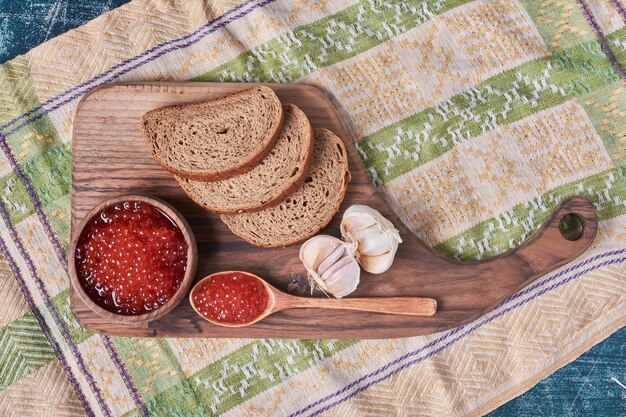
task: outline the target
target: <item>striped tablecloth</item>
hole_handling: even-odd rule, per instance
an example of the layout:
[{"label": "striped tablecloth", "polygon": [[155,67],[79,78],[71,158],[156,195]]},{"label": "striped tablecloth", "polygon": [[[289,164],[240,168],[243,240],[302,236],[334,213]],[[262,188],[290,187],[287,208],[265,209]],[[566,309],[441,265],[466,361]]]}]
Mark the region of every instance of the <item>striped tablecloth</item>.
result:
[{"label": "striped tablecloth", "polygon": [[[0,356],[0,415],[152,415],[156,416],[257,415],[311,416],[368,415],[481,415],[519,394],[626,323],[626,91],[626,8],[617,0],[500,0],[338,1],[334,0],[162,1],[136,0],[0,66]],[[422,239],[445,254],[463,259],[483,259],[516,246],[532,233],[561,199],[574,194],[590,197],[600,214],[600,229],[593,247],[576,261],[543,278],[473,323],[437,335],[397,340],[230,340],[112,338],[91,333],[77,325],[69,308],[67,271],[72,123],[77,101],[90,89],[109,81],[180,80],[298,82],[318,86],[334,101],[373,178],[403,220]]]}]

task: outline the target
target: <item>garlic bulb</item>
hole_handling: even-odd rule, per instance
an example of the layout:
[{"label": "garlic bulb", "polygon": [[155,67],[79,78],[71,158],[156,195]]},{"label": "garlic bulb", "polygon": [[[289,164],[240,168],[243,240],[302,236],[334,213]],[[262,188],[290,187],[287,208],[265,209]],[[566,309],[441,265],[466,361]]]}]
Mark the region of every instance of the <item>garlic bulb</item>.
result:
[{"label": "garlic bulb", "polygon": [[358,261],[367,272],[378,274],[384,272],[390,268],[393,262],[398,245],[402,241],[398,231],[391,222],[382,216],[378,211],[363,205],[353,205],[345,211],[340,227],[342,238],[349,243],[356,244],[356,256]]},{"label": "garlic bulb", "polygon": [[360,274],[360,268],[354,256],[356,245],[327,235],[317,235],[305,242],[300,248],[300,258],[307,270],[312,288],[316,286],[338,298],[342,298],[355,290],[359,282]]}]

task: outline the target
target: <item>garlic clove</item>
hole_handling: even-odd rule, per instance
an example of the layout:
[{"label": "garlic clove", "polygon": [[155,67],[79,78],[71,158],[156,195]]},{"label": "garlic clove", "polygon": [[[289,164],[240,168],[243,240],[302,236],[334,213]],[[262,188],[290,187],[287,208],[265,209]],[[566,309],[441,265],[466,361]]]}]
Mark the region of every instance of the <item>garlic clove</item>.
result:
[{"label": "garlic clove", "polygon": [[343,257],[346,249],[344,245],[338,245],[333,252],[324,259],[319,265],[316,270],[318,274],[323,275],[329,268]]},{"label": "garlic clove", "polygon": [[376,256],[359,256],[359,262],[364,269],[369,272],[375,274],[379,274],[384,272],[388,270],[391,266],[393,262],[395,253],[391,252],[382,255]]},{"label": "garlic clove", "polygon": [[352,260],[350,257],[343,257],[336,262],[330,267],[322,274],[321,273],[321,278],[327,283],[331,279],[338,276],[337,273],[345,266],[349,265]]},{"label": "garlic clove", "polygon": [[348,231],[356,232],[365,229],[375,226],[377,223],[376,218],[370,215],[365,215],[356,212],[351,214],[345,214],[340,225],[340,230],[342,234]]},{"label": "garlic clove", "polygon": [[318,235],[305,242],[300,248],[300,257],[307,271],[312,287],[317,287],[339,298],[343,297],[356,289],[360,278],[360,269],[354,255],[356,245],[327,235]]},{"label": "garlic clove", "polygon": [[368,228],[370,229],[361,230],[354,234],[353,237],[358,243],[357,249],[359,257],[364,255],[369,256],[375,256],[384,254],[390,251],[392,246],[392,242],[382,234],[380,229],[376,228],[377,229]]},{"label": "garlic clove", "polygon": [[341,298],[353,292],[357,287],[360,280],[360,268],[358,263],[352,258],[350,262],[347,263],[334,274],[329,279],[325,281],[325,284],[329,292],[330,292],[337,298]]},{"label": "garlic clove", "polygon": [[337,247],[341,246],[343,242],[333,237],[325,235],[318,235],[308,240],[301,246],[300,253],[300,258],[305,265],[313,270],[317,270],[320,263],[330,255]]},{"label": "garlic clove", "polygon": [[389,269],[394,259],[398,244],[402,242],[398,231],[391,222],[378,211],[363,205],[353,205],[346,210],[340,226],[342,237],[345,241],[356,244],[356,256],[358,261],[365,270],[372,273],[382,273]]}]

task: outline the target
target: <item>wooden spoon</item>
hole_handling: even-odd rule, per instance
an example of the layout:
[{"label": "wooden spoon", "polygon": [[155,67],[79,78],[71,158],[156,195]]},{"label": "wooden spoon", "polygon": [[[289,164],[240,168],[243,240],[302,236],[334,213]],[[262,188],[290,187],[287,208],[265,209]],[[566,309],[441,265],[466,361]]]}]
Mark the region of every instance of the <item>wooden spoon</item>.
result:
[{"label": "wooden spoon", "polygon": [[[437,300],[423,297],[388,297],[354,298],[339,299],[292,296],[277,289],[258,276],[247,272],[239,271],[225,271],[209,275],[199,281],[190,292],[189,299],[191,305],[198,315],[204,319],[214,324],[227,327],[241,327],[253,324],[276,312],[294,308],[312,308],[352,310],[388,314],[414,316],[431,316],[437,311]],[[268,300],[265,310],[252,321],[245,323],[233,323],[223,322],[211,319],[200,313],[194,304],[193,295],[202,284],[215,276],[230,273],[239,273],[258,280],[266,289]]]}]

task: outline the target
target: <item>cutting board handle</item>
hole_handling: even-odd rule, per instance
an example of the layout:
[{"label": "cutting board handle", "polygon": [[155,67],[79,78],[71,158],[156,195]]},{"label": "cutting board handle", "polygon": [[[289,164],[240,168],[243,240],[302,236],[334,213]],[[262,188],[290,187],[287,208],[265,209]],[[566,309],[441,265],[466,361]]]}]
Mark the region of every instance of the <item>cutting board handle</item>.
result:
[{"label": "cutting board handle", "polygon": [[[565,200],[555,209],[553,213],[532,238],[517,248],[498,257],[493,258],[489,262],[498,265],[510,258],[516,258],[523,261],[526,266],[537,273],[542,274],[572,260],[584,252],[591,244],[596,235],[598,228],[598,222],[596,210],[590,201],[582,197],[572,197]],[[561,223],[568,217],[578,223],[580,227],[569,232],[561,231]]]}]

